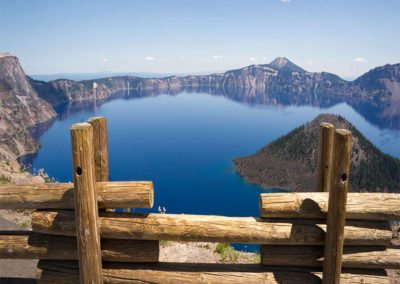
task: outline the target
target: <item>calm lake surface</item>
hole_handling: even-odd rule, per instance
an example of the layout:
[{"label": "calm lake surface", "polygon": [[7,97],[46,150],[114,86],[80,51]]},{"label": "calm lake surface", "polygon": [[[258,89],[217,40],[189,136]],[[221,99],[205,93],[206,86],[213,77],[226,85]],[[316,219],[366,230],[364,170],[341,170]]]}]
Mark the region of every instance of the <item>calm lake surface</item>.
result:
[{"label": "calm lake surface", "polygon": [[333,113],[342,115],[357,127],[361,132],[384,152],[400,158],[400,130],[379,128],[366,120],[351,107],[344,103],[340,103],[325,109],[309,106],[255,105],[244,104],[222,96],[217,96],[204,93],[181,93],[177,95],[164,95],[140,98],[120,98],[109,101],[100,106],[92,106],[74,110],[69,112],[64,109],[59,109],[63,113],[40,138],[41,149],[31,162],[36,169],[43,168],[52,177],[61,182],[72,181],[71,151],[69,129],[73,123],[82,122],[93,116],[104,116],[108,118],[109,140],[110,177],[111,181],[153,180],[155,189],[155,201],[153,209],[140,212],[157,212],[158,206],[165,207],[168,213],[214,214],[232,216],[258,216],[258,195],[263,192],[272,192],[246,183],[236,174],[232,162],[233,158],[250,154],[282,135],[312,119],[320,113]]}]

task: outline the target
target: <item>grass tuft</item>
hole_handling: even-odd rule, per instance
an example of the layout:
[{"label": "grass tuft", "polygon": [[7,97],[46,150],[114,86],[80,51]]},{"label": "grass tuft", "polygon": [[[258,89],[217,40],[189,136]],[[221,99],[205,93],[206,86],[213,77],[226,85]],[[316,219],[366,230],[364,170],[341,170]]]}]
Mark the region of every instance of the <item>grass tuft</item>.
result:
[{"label": "grass tuft", "polygon": [[0,184],[7,184],[11,183],[11,179],[12,178],[1,175],[0,178]]},{"label": "grass tuft", "polygon": [[220,260],[223,262],[229,261],[231,262],[235,262],[237,261],[239,257],[239,253],[228,243],[218,243],[214,251],[214,252],[219,254],[220,256]]}]

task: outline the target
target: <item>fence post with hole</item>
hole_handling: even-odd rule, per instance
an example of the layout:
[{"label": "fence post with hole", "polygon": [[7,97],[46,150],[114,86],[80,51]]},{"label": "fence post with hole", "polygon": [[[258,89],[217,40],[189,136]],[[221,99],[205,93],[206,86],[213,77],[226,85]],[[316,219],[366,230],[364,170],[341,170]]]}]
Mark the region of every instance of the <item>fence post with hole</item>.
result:
[{"label": "fence post with hole", "polygon": [[336,284],[340,283],[344,237],[344,232],[346,213],[347,194],[349,183],[350,155],[351,150],[352,136],[350,131],[343,129],[337,129],[334,134],[333,155],[333,164],[331,180],[331,185],[329,193],[327,220],[327,227],[325,245],[323,272],[323,284]]},{"label": "fence post with hole", "polygon": [[80,283],[84,284],[95,283],[103,283],[102,276],[102,264],[100,242],[100,237],[98,219],[98,209],[96,187],[96,181],[93,140],[93,127],[88,123],[81,123],[79,124],[74,124],[71,129],[72,158],[73,164],[74,191],[75,201],[75,215],[77,242],[80,273]]}]

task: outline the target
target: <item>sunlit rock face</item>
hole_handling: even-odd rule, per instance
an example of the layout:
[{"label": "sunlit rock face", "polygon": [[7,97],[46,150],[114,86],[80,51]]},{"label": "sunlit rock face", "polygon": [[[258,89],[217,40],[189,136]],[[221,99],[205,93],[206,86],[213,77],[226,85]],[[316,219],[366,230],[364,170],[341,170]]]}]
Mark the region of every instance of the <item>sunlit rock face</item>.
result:
[{"label": "sunlit rock face", "polygon": [[50,104],[40,98],[35,90],[31,86],[29,77],[27,77],[20,65],[17,57],[7,54],[0,54],[0,159],[14,159],[19,156],[38,150],[38,145],[31,136],[27,129],[36,125],[45,123],[54,118],[56,114]]}]

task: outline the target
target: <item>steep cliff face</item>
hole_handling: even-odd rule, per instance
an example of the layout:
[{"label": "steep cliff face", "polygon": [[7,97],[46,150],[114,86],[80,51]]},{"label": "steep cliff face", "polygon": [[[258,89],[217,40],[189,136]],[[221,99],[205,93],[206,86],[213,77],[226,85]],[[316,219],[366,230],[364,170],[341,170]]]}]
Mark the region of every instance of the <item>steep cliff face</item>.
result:
[{"label": "steep cliff face", "polygon": [[324,114],[318,116],[312,121],[292,131],[286,135],[267,145],[255,154],[245,157],[235,159],[234,163],[237,171],[247,181],[261,186],[265,188],[282,188],[294,191],[315,191],[316,181],[317,147],[319,126],[321,122],[330,122],[337,128],[343,128],[351,130],[353,135],[350,175],[350,191],[363,191],[400,192],[400,160],[383,153],[370,142],[352,125],[342,117],[333,115]]},{"label": "steep cliff face", "polygon": [[50,103],[54,106],[70,101],[78,101],[105,100],[118,95],[119,92],[131,90],[148,94],[173,93],[177,93],[186,90],[197,91],[204,87],[220,87],[219,81],[222,75],[215,74],[207,76],[194,76],[180,77],[174,76],[162,78],[141,78],[133,76],[118,76],[91,80],[77,81],[62,79],[49,82],[38,81],[32,80],[32,84],[41,97]]},{"label": "steep cliff face", "polygon": [[357,95],[361,97],[365,97],[378,103],[385,101],[400,101],[400,64],[396,64],[392,65],[388,64],[383,66],[375,68],[366,73],[358,78],[353,82],[349,85],[354,89],[353,94]]},{"label": "steep cliff face", "polygon": [[63,86],[63,82],[67,83],[72,84],[73,81],[60,79],[49,83],[47,82],[34,80],[29,77],[31,86],[35,89],[40,98],[46,101],[52,105],[57,105],[69,102],[72,99],[68,95],[68,91],[64,88],[59,88]]},{"label": "steep cliff face", "polygon": [[0,54],[0,159],[8,158],[9,159],[14,159],[18,156],[38,150],[38,145],[31,136],[28,130],[30,127],[47,122],[56,116],[56,114],[49,103],[41,99],[31,85],[29,79],[25,74],[19,63],[17,57],[7,54]]}]

